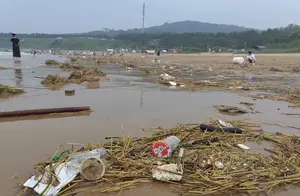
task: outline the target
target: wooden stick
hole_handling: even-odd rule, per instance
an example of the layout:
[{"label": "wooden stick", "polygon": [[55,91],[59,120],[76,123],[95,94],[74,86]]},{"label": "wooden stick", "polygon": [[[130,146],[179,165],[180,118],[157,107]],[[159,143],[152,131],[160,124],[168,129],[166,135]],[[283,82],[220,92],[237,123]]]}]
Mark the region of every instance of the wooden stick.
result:
[{"label": "wooden stick", "polygon": [[60,113],[77,112],[86,111],[90,111],[90,107],[88,106],[84,106],[82,107],[74,107],[56,108],[42,109],[24,110],[16,111],[0,112],[0,118],[11,117],[16,117],[34,115],[42,115],[54,113]]}]

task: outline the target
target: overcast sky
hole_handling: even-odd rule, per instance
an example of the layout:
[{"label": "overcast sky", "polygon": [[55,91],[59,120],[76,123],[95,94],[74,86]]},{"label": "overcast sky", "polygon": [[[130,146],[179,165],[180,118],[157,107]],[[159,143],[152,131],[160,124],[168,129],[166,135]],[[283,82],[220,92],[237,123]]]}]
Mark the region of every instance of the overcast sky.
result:
[{"label": "overcast sky", "polygon": [[[140,28],[142,24],[142,6],[143,0],[0,0],[0,32],[33,33],[31,32],[48,33],[61,33],[84,32],[106,28],[123,29],[136,28]],[[231,24],[254,28],[264,29],[285,26],[292,23],[300,24],[300,0],[202,0],[145,0],[146,4],[146,13],[145,26],[161,25],[165,22],[170,22],[188,20],[224,24]]]}]

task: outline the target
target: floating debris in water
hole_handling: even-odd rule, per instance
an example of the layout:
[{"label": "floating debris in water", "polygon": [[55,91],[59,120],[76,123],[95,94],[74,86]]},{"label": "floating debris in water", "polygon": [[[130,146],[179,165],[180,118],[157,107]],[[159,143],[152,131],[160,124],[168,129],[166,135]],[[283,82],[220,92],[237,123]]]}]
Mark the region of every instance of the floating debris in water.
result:
[{"label": "floating debris in water", "polygon": [[45,63],[47,65],[60,65],[61,63],[55,60],[46,60]]},{"label": "floating debris in water", "polygon": [[7,96],[20,94],[25,93],[24,89],[20,88],[13,87],[2,85],[0,83],[0,96]]}]

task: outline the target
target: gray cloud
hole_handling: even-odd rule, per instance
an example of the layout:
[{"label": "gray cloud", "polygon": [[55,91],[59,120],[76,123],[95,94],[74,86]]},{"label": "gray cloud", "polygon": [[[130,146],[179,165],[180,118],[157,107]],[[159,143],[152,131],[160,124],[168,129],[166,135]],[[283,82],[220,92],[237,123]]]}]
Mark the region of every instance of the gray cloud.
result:
[{"label": "gray cloud", "polygon": [[[140,28],[142,24],[142,6],[143,0],[40,0],[0,0],[0,32],[7,32],[30,33],[34,32],[55,33],[85,32],[105,28],[123,29],[136,28]],[[241,0],[146,0],[146,18],[145,25],[150,26],[163,24],[165,22],[170,22],[186,20],[192,20],[204,22],[228,24],[233,24],[248,27],[264,29],[285,26],[292,23],[300,24],[300,0],[253,0],[249,1]]]}]

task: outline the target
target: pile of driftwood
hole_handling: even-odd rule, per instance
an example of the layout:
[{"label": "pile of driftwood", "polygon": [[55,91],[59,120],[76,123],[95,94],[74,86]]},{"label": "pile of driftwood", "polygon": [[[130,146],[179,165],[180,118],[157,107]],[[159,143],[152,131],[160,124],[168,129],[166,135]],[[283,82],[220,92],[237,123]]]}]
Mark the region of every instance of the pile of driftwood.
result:
[{"label": "pile of driftwood", "polygon": [[[52,157],[36,165],[38,175],[43,174],[47,165],[51,164],[51,179],[57,179],[53,172],[59,164],[68,162],[70,156],[84,152],[89,152],[94,149],[103,148],[107,150],[109,157],[105,159],[109,163],[104,174],[103,178],[95,181],[88,181],[80,175],[79,175],[60,191],[58,195],[73,195],[79,193],[87,194],[90,192],[98,194],[110,192],[119,192],[125,189],[131,189],[136,187],[141,183],[148,183],[152,181],[152,170],[160,165],[168,163],[177,163],[178,157],[180,147],[185,149],[181,162],[183,166],[183,177],[181,181],[177,182],[166,181],[170,186],[181,195],[236,195],[242,193],[253,195],[267,194],[292,185],[299,186],[300,182],[300,138],[295,136],[290,136],[279,133],[276,134],[264,133],[259,126],[253,123],[241,121],[232,121],[227,123],[233,127],[237,127],[242,131],[231,133],[226,131],[220,126],[220,122],[214,121],[215,122],[206,123],[207,127],[221,127],[215,131],[199,129],[206,126],[197,124],[179,125],[169,129],[156,128],[143,130],[154,133],[150,136],[137,138],[127,137],[107,137],[101,144],[95,145],[90,144],[86,145],[74,144],[68,144],[72,146],[65,145],[57,150]],[[171,157],[167,159],[157,158],[153,156],[151,147],[153,143],[173,135],[180,139],[179,145]],[[268,155],[264,155],[253,152],[246,146],[250,142],[261,143],[265,141],[272,143],[272,148],[265,149]],[[32,190],[28,188],[24,188],[20,195],[24,195]],[[74,150],[77,145],[79,150]]]}]

